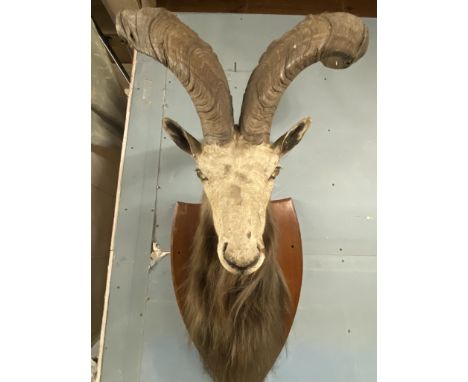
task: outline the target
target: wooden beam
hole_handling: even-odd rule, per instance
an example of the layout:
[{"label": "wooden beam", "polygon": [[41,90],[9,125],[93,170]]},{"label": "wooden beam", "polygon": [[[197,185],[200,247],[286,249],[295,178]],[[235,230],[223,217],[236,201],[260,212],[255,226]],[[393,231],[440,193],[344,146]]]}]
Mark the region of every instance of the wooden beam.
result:
[{"label": "wooden beam", "polygon": [[119,38],[115,29],[114,23],[108,12],[100,0],[92,0],[91,5],[91,15],[92,19],[106,41],[115,54],[119,62],[123,64],[127,64],[132,62],[132,57],[131,50],[126,43]]},{"label": "wooden beam", "polygon": [[176,12],[196,12],[219,13],[242,13],[275,14],[302,15],[314,13],[344,11],[349,12],[362,17],[377,17],[377,5],[376,0],[317,0],[313,1],[301,0],[228,0],[224,1],[206,0],[157,0],[157,6]]},{"label": "wooden beam", "polygon": [[[204,0],[92,0],[92,18],[105,37],[108,44],[112,49],[120,62],[124,64],[132,61],[131,52],[128,47],[117,35],[112,19],[117,12],[123,8],[138,8],[140,3],[144,6],[149,6],[156,2],[158,7],[163,7],[174,12],[239,13],[273,14],[303,15],[326,12],[345,11],[363,17],[377,17],[377,5],[376,0],[253,0],[228,0],[224,1]],[[110,9],[113,14],[108,14]]]}]

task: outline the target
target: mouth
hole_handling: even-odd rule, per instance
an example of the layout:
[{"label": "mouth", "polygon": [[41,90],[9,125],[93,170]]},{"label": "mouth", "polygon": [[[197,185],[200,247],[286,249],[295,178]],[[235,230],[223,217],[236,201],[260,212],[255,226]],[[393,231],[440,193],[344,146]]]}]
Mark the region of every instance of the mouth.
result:
[{"label": "mouth", "polygon": [[260,258],[260,253],[259,253],[252,262],[244,266],[240,266],[232,262],[225,258],[226,261],[229,266],[242,273],[243,272],[250,268],[255,266],[258,262]]},{"label": "mouth", "polygon": [[223,256],[218,256],[222,266],[229,272],[233,274],[240,275],[248,275],[253,273],[259,269],[264,262],[265,256],[263,252],[259,252],[252,262],[244,266],[240,266],[234,262],[230,261]]}]

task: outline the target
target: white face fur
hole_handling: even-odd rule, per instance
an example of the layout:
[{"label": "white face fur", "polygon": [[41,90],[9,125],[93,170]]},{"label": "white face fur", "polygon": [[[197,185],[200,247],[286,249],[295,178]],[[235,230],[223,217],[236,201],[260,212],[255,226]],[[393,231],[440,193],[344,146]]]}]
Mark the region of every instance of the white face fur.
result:
[{"label": "white face fur", "polygon": [[218,236],[217,254],[222,266],[228,271],[235,274],[251,274],[260,268],[265,258],[263,238],[267,209],[275,179],[279,172],[279,161],[282,155],[288,152],[302,139],[310,124],[310,119],[306,118],[300,121],[272,144],[266,143],[256,145],[248,143],[243,137],[236,134],[230,143],[221,146],[216,144],[201,144],[174,121],[166,118],[162,121],[164,129],[181,149],[193,156],[197,166],[197,174],[202,183],[205,194],[211,207],[215,230]]},{"label": "white face fur", "polygon": [[278,165],[281,154],[269,144],[252,145],[241,139],[235,139],[225,146],[209,145],[204,146],[202,152],[195,157],[197,165],[197,174],[201,180],[207,198],[211,206],[214,224],[218,237],[218,246],[217,251],[219,259],[224,268],[234,274],[243,271],[247,274],[255,272],[262,264],[265,259],[263,237],[267,209],[274,183],[274,179],[279,171]]}]

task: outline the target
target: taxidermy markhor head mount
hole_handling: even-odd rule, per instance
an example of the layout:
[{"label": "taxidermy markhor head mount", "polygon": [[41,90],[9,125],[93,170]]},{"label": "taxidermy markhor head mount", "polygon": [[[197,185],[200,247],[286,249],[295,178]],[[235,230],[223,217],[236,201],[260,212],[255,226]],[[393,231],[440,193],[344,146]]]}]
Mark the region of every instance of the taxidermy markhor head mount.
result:
[{"label": "taxidermy markhor head mount", "polygon": [[281,97],[288,85],[305,68],[318,61],[330,68],[339,69],[348,67],[364,55],[368,44],[368,29],[358,17],[345,13],[332,13],[308,16],[280,38],[272,42],[260,59],[250,78],[244,95],[239,124],[234,124],[231,97],[225,73],[211,47],[172,13],[162,8],[145,8],[138,10],[124,10],[117,17],[117,33],[136,50],[154,58],[171,70],[189,93],[199,116],[204,138],[203,144],[168,117],[163,120],[163,127],[179,148],[193,156],[197,167],[196,172],[203,185],[205,196],[211,207],[214,225],[218,238],[217,253],[222,266],[228,271],[235,274],[250,274],[259,269],[265,258],[263,238],[268,204],[270,199],[274,181],[280,170],[279,159],[301,141],[310,124],[310,119],[305,117],[274,142],[270,142],[270,131],[274,114]]}]

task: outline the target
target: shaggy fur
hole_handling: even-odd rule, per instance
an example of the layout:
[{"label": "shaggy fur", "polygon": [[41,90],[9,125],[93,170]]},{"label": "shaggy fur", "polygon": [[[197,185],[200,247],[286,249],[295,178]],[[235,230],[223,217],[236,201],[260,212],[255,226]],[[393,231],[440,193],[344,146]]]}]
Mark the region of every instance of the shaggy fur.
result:
[{"label": "shaggy fur", "polygon": [[275,256],[275,228],[268,211],[264,237],[266,259],[261,268],[251,275],[235,275],[228,272],[221,266],[217,254],[217,237],[214,227],[210,205],[205,196],[202,205],[200,223],[195,236],[189,269],[189,277],[184,287],[186,296],[184,310],[186,323],[190,337],[197,347],[207,371],[216,382],[258,382],[263,381],[280,352],[286,336],[285,317],[290,312],[290,300],[289,291]]}]

